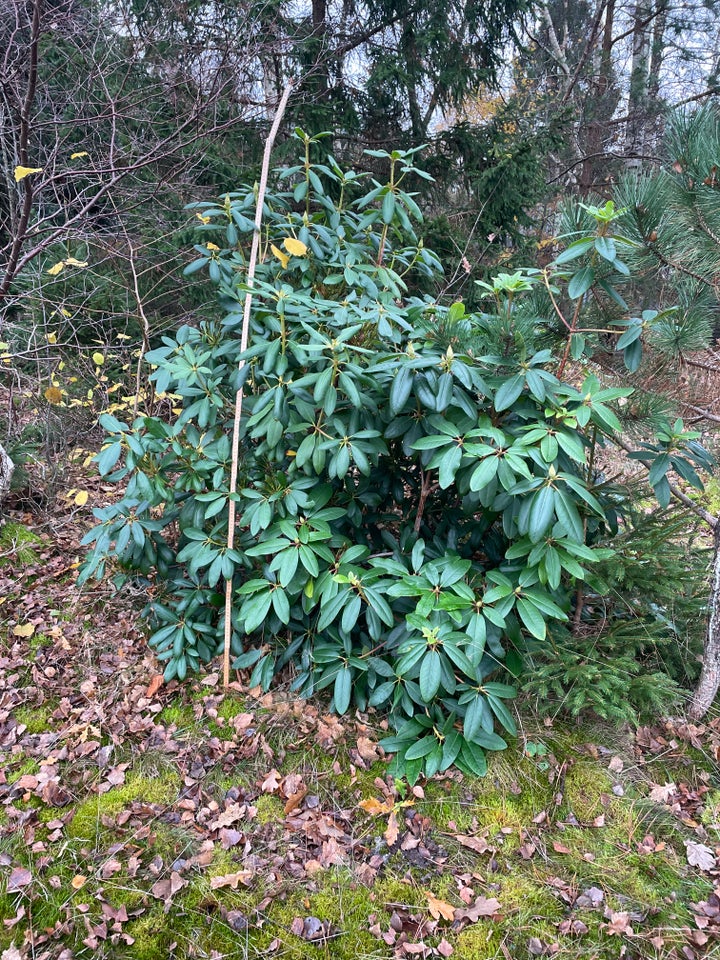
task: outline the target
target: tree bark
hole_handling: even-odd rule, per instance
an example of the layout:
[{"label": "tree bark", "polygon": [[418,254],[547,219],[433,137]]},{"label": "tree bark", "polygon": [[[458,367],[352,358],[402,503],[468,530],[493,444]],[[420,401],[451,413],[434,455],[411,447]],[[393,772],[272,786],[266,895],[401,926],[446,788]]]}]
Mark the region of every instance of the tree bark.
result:
[{"label": "tree bark", "polygon": [[0,505],[10,490],[11,481],[14,470],[14,464],[2,445],[0,443]]},{"label": "tree bark", "polygon": [[699,720],[705,715],[712,705],[720,686],[720,520],[717,520],[714,530],[714,553],[712,562],[708,619],[701,674],[689,708],[689,714],[692,719]]}]

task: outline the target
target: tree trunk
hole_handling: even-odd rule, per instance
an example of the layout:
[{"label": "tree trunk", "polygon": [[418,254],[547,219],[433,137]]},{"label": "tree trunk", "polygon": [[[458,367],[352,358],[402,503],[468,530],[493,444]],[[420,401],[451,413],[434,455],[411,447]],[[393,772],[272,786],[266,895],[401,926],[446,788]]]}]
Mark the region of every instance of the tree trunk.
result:
[{"label": "tree trunk", "polygon": [[701,674],[689,708],[689,714],[692,719],[699,720],[705,715],[712,705],[720,685],[720,517],[714,527],[714,552],[712,561],[708,619]]},{"label": "tree trunk", "polygon": [[13,471],[14,473],[14,465],[12,461],[2,445],[0,443],[0,505],[9,492]]}]

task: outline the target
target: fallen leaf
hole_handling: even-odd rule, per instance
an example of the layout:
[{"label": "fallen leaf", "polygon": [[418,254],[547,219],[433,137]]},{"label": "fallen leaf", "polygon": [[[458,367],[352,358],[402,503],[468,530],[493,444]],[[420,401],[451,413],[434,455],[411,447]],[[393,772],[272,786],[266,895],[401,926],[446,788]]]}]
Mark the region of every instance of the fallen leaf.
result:
[{"label": "fallen leaf", "polygon": [[450,921],[454,920],[455,908],[450,904],[438,898],[430,891],[424,891],[428,901],[428,908],[431,915],[435,920],[444,919]]},{"label": "fallen leaf", "polygon": [[261,786],[261,791],[264,793],[275,793],[279,788],[281,777],[280,773],[275,769],[273,768],[267,775]]},{"label": "fallen leaf", "polygon": [[146,690],[145,694],[145,698],[152,699],[162,686],[164,681],[164,677],[162,673],[158,673],[153,676]]},{"label": "fallen leaf", "polygon": [[450,943],[446,939],[442,938],[436,949],[441,956],[445,957],[449,957],[454,953],[454,949]]},{"label": "fallen leaf", "polygon": [[245,886],[249,886],[252,879],[252,871],[246,870],[224,875],[212,877],[210,880],[211,889],[218,889],[229,885],[232,889],[236,890],[241,883]]},{"label": "fallen leaf", "polygon": [[22,638],[31,638],[35,632],[35,626],[32,624],[25,624],[23,625],[16,625],[12,631],[13,635]]},{"label": "fallen leaf", "polygon": [[566,854],[571,854],[572,850],[565,845],[558,841],[553,841],[553,848],[557,853]]},{"label": "fallen leaf", "polygon": [[476,922],[482,917],[488,917],[492,916],[501,910],[501,903],[495,898],[487,898],[481,896],[477,898],[472,906],[465,909],[459,908],[454,911],[454,917],[455,921],[467,920],[472,923]]},{"label": "fallen leaf", "polygon": [[16,868],[11,871],[7,886],[7,891],[11,892],[19,890],[31,883],[32,879],[32,875],[30,871],[25,868]]},{"label": "fallen leaf", "polygon": [[87,881],[87,877],[83,875],[78,874],[73,877],[71,881],[71,885],[75,890],[79,890],[84,886]]},{"label": "fallen leaf", "polygon": [[714,869],[717,863],[713,850],[709,846],[691,841],[685,841],[687,861],[689,864],[695,866],[704,871],[708,871]]},{"label": "fallen leaf", "polygon": [[397,841],[399,834],[399,829],[395,812],[391,812],[388,821],[384,836],[388,846],[392,847]]},{"label": "fallen leaf", "polygon": [[484,837],[476,837],[467,835],[455,834],[452,838],[462,845],[478,853],[482,854],[491,849],[491,848]]},{"label": "fallen leaf", "polygon": [[294,811],[298,807],[299,807],[303,800],[308,795],[308,788],[303,784],[302,787],[296,792],[288,796],[284,809],[285,814],[288,815]]},{"label": "fallen leaf", "polygon": [[669,800],[677,790],[677,785],[673,782],[669,782],[663,785],[654,785],[649,793],[649,798],[654,801],[660,803],[667,803]]},{"label": "fallen leaf", "polygon": [[359,807],[368,813],[373,816],[388,814],[394,809],[394,800],[389,798],[382,802],[372,797],[359,801]]},{"label": "fallen leaf", "polygon": [[630,917],[629,912],[623,911],[615,913],[611,912],[609,918],[610,921],[607,926],[607,931],[609,935],[625,935],[632,936],[633,932],[630,922]]}]

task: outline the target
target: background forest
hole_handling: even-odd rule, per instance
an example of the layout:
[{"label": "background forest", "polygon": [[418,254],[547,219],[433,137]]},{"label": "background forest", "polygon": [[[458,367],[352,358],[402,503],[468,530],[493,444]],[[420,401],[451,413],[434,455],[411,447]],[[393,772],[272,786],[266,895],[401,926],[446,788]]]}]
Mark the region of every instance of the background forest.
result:
[{"label": "background forest", "polygon": [[[3,957],[162,956],[286,955],[495,957],[573,955],[580,937],[592,956],[702,957],[718,947],[717,689],[720,682],[720,489],[714,474],[720,407],[720,105],[720,12],[715,1],[479,2],[275,2],[0,0],[0,448],[2,613],[6,624],[0,726],[10,774],[2,783]],[[484,862],[448,867],[444,841]],[[52,852],[68,838],[74,860],[48,874]],[[569,857],[548,903],[549,857]],[[639,859],[624,887],[616,877],[618,852]],[[348,891],[348,914],[333,914],[333,883]],[[108,833],[118,817],[135,832],[114,846]],[[189,918],[175,940],[166,913]],[[192,934],[201,913],[212,918],[200,942]],[[95,883],[88,914],[74,898]],[[357,816],[383,824],[374,840]],[[311,900],[299,900],[293,881],[309,884]],[[11,838],[22,826],[30,860]]]}]

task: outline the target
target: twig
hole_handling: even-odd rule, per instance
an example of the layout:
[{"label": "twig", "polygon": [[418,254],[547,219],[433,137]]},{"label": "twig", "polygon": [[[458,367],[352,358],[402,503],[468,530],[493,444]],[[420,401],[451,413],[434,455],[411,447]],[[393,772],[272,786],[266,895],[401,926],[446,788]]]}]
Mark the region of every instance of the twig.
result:
[{"label": "twig", "polygon": [[[246,365],[244,356],[248,342],[254,278],[258,255],[264,200],[268,177],[272,148],[294,83],[289,79],[277,108],[274,120],[265,145],[261,174],[256,206],[255,225],[247,274],[247,289],[245,297],[241,337],[241,357],[238,368],[240,374]],[[229,487],[230,495],[229,506],[227,547],[228,551],[233,549],[234,543],[236,504],[233,496],[236,492],[239,456],[240,429],[244,391],[242,382],[236,394],[235,413],[232,440],[232,456]],[[229,684],[230,666],[230,652],[232,628],[232,577],[226,580],[223,666],[223,682],[226,690]]]}]

